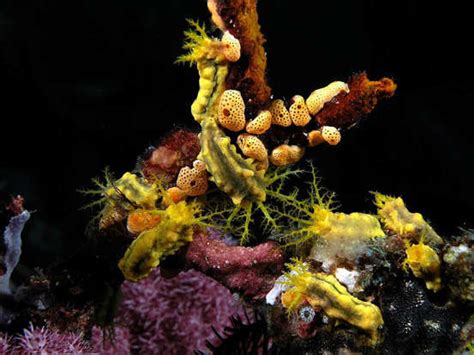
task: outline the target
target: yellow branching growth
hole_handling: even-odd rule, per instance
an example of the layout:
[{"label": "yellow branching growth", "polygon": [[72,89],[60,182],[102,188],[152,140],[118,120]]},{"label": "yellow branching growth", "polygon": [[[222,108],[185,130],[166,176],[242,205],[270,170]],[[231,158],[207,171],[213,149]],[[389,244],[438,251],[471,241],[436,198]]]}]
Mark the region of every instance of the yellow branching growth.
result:
[{"label": "yellow branching growth", "polygon": [[263,180],[263,185],[266,192],[270,194],[272,198],[261,201],[242,201],[237,204],[232,203],[229,199],[222,199],[222,195],[218,194],[215,198],[212,197],[208,203],[208,210],[212,212],[214,217],[211,219],[214,225],[221,225],[222,230],[232,234],[240,239],[241,244],[246,244],[249,240],[251,232],[251,226],[257,218],[260,226],[264,232],[272,231],[276,233],[287,228],[288,222],[284,217],[284,213],[275,213],[282,210],[280,205],[286,206],[289,201],[296,201],[296,197],[295,193],[287,194],[282,190],[285,184],[291,176],[297,177],[303,170],[277,169],[268,171]]},{"label": "yellow branching growth", "polygon": [[374,304],[360,300],[351,295],[347,290],[334,276],[322,273],[314,273],[309,270],[309,265],[298,260],[293,260],[293,263],[287,265],[290,271],[285,274],[286,280],[282,283],[292,287],[282,295],[282,303],[291,315],[303,301],[308,302],[313,308],[317,309],[321,308],[329,317],[344,321],[367,332],[371,337],[371,343],[377,343],[379,336],[379,328],[384,324],[380,309]]},{"label": "yellow branching growth", "polygon": [[[335,193],[327,190],[320,186],[321,181],[317,175],[316,169],[311,165],[310,175],[312,176],[308,183],[308,197],[304,199],[299,198],[299,190],[296,188],[289,193],[285,192],[285,174],[283,174],[283,179],[277,179],[280,183],[271,186],[267,192],[268,196],[283,204],[277,208],[270,206],[270,212],[276,216],[279,220],[284,220],[287,224],[287,231],[284,236],[287,246],[294,245],[301,245],[317,236],[315,226],[319,221],[317,213],[323,211],[328,214],[336,208]],[[300,170],[295,173],[299,174],[304,172]]]},{"label": "yellow branching growth", "polygon": [[189,63],[190,66],[194,64],[208,55],[209,48],[212,46],[213,40],[207,35],[205,25],[200,25],[198,22],[191,19],[186,20],[191,27],[191,28],[184,32],[185,39],[184,41],[183,48],[188,52],[182,55],[177,58],[176,63]]}]

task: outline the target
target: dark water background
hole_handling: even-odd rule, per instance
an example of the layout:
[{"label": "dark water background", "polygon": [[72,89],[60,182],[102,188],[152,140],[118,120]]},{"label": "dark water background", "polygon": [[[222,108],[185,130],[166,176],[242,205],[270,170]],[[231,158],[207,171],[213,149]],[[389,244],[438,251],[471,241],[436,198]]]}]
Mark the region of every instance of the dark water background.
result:
[{"label": "dark water background", "polygon": [[[0,190],[25,195],[28,208],[37,211],[27,229],[23,261],[46,264],[59,254],[73,250],[84,240],[84,228],[91,215],[78,209],[87,201],[75,190],[90,186],[90,178],[101,175],[101,170],[108,165],[119,175],[134,167],[136,157],[173,127],[181,125],[197,128],[189,112],[197,87],[196,70],[172,64],[181,51],[182,33],[186,26],[185,18],[208,20],[205,1],[126,1],[2,0],[0,6]],[[460,226],[473,227],[474,187],[473,140],[469,122],[473,120],[474,82],[472,55],[467,54],[472,42],[470,13],[454,2],[390,1],[365,0],[351,1],[313,1],[261,0],[260,7],[262,29],[268,40],[269,77],[276,96],[303,95],[334,80],[346,80],[350,74],[365,69],[374,80],[384,75],[393,77],[399,85],[396,97],[378,107],[369,119],[343,137],[342,144],[335,149],[325,148],[315,155],[315,162],[327,187],[337,192],[344,211],[373,211],[368,190],[375,190],[404,197],[410,209],[422,212],[443,235],[452,235]]]}]

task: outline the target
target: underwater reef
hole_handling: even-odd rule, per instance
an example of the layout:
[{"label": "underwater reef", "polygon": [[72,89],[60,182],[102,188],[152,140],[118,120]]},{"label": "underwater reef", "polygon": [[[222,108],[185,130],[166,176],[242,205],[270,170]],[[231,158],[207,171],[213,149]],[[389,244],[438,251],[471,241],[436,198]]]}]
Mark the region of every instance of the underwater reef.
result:
[{"label": "underwater reef", "polygon": [[412,210],[401,197],[370,191],[372,202],[367,211],[346,213],[339,206],[336,193],[327,190],[312,159],[324,146],[335,147],[382,102],[395,94],[397,85],[390,77],[372,81],[364,71],[331,83],[316,82],[312,92],[294,92],[290,99],[274,94],[267,80],[267,57],[258,19],[256,0],[207,0],[211,24],[188,19],[189,29],[184,34],[183,53],[175,62],[197,68],[198,90],[189,112],[200,129],[176,128],[138,158],[136,167],[116,177],[108,168],[92,187],[80,191],[92,201],[86,206],[95,212],[88,229],[88,245],[69,260],[22,277],[22,282],[11,282],[11,276],[20,259],[22,227],[35,215],[25,209],[20,195],[5,203],[2,213],[3,242],[0,249],[0,353],[33,353],[37,352],[175,354],[209,353],[224,354],[294,354],[391,353],[468,354],[474,350],[474,230],[460,230],[458,236],[440,236],[425,216]]}]

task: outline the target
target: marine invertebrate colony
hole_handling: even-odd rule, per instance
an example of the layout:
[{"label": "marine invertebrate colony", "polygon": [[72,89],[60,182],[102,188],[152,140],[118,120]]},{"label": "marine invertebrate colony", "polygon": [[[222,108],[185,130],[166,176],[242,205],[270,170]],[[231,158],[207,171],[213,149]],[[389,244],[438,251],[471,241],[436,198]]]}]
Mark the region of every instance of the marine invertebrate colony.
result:
[{"label": "marine invertebrate colony", "polygon": [[[197,135],[183,130],[175,131],[141,161],[138,171],[125,173],[120,179],[106,178],[106,182],[98,184],[103,206],[100,216],[100,227],[104,233],[119,234],[114,227],[125,222],[126,251],[117,264],[128,282],[136,282],[155,272],[157,266],[175,273],[191,267],[212,277],[260,309],[264,322],[271,330],[273,348],[311,352],[335,351],[344,347],[357,351],[378,351],[396,348],[397,340],[390,339],[400,326],[391,307],[383,303],[387,300],[400,312],[410,312],[414,305],[391,290],[386,293],[383,286],[392,279],[403,283],[407,295],[416,294],[422,306],[453,316],[453,321],[433,325],[442,329],[465,322],[449,298],[471,300],[472,281],[456,279],[449,270],[458,269],[466,274],[466,263],[455,262],[456,248],[471,256],[472,249],[465,240],[454,246],[436,233],[421,214],[409,212],[402,199],[375,193],[376,213],[336,212],[334,194],[322,188],[314,166],[307,175],[304,169],[295,167],[309,151],[325,144],[336,146],[355,124],[374,109],[380,99],[392,97],[397,85],[389,78],[371,82],[365,73],[354,74],[349,80],[322,84],[310,93],[295,93],[289,101],[273,97],[266,79],[266,59],[257,13],[256,0],[208,0],[213,25],[218,29],[211,34],[199,21],[188,20],[191,29],[185,32],[184,54],[176,61],[196,66],[199,77],[198,93],[191,107],[191,115],[201,128]],[[426,300],[426,292],[437,292],[445,306],[438,309]],[[448,297],[439,291],[452,279],[457,282]],[[411,282],[424,281],[426,290],[414,292]],[[433,341],[444,342],[445,331],[432,332]],[[418,326],[417,331],[429,332],[429,325]],[[427,313],[416,311],[416,321]],[[458,331],[450,329],[450,338],[455,337]]]}]

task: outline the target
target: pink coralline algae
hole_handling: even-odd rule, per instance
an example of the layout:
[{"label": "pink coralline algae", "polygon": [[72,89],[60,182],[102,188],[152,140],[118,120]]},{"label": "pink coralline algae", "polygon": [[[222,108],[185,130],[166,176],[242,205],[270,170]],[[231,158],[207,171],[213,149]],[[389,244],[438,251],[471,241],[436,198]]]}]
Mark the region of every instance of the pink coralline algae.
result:
[{"label": "pink coralline algae", "polygon": [[245,296],[252,297],[256,299],[263,298],[272,288],[275,280],[281,273],[284,261],[284,256],[282,251],[277,244],[271,241],[266,242],[253,247],[232,246],[219,239],[202,234],[196,234],[193,241],[190,245],[186,257],[189,263],[194,267],[221,282],[232,291],[238,291],[243,292]]},{"label": "pink coralline algae", "polygon": [[161,276],[160,270],[156,269],[145,279],[137,283],[125,282],[122,287],[123,299],[119,313],[119,321],[126,324],[132,334],[132,350],[142,354],[193,354],[195,350],[206,351],[206,340],[210,341],[215,344],[218,340],[211,327],[221,334],[225,326],[230,326],[230,317],[238,313],[242,314],[243,310],[239,303],[232,296],[228,290],[217,282],[194,270],[183,272],[171,279],[166,279]]}]

